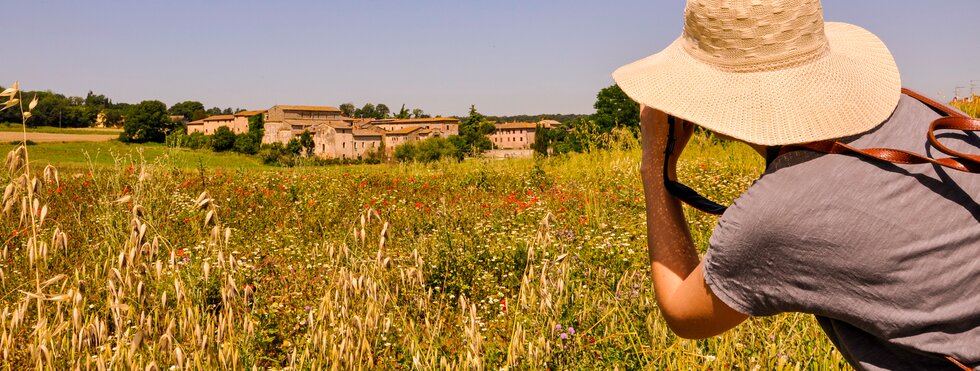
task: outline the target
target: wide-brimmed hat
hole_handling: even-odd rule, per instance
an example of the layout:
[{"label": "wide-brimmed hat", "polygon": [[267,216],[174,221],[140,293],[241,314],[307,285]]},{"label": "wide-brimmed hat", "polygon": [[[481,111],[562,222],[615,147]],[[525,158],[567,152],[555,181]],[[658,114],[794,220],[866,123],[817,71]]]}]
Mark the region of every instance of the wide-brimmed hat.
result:
[{"label": "wide-brimmed hat", "polygon": [[886,120],[897,105],[901,89],[899,72],[892,55],[878,37],[863,28],[845,23],[824,22],[821,3],[816,0],[689,0],[685,10],[685,26],[682,36],[660,52],[617,69],[612,77],[625,93],[636,101],[719,133],[756,144],[777,145],[808,142],[843,137],[868,131]]}]

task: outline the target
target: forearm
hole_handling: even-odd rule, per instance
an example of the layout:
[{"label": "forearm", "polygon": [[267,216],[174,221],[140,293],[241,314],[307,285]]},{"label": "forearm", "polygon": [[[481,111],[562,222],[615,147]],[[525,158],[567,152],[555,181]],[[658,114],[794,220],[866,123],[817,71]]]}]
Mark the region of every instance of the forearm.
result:
[{"label": "forearm", "polygon": [[670,313],[673,308],[671,298],[684,281],[699,264],[699,258],[692,242],[689,229],[680,202],[665,189],[661,175],[657,172],[644,172],[643,177],[646,205],[648,244],[648,254],[650,259],[653,283],[657,299],[666,317],[671,318],[673,313]]}]

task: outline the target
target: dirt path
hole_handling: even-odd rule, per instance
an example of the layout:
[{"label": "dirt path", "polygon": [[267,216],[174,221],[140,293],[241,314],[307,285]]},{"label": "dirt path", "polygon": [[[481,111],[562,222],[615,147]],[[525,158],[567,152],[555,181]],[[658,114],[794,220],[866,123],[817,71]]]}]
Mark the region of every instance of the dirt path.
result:
[{"label": "dirt path", "polygon": [[[27,139],[36,143],[49,142],[97,142],[108,141],[112,139],[118,138],[118,134],[77,134],[43,133],[35,133],[27,132]],[[17,132],[0,132],[0,143],[8,143],[16,141],[21,141],[23,138],[23,133]]]}]

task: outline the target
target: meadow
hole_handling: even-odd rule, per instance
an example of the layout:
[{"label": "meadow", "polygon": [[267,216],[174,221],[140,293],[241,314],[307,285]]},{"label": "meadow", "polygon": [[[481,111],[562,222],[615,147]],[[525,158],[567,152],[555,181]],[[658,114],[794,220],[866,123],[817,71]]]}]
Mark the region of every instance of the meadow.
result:
[{"label": "meadow", "polygon": [[[638,174],[639,152],[634,141],[617,149],[545,159],[471,160],[441,163],[280,168],[266,167],[243,156],[114,143],[39,144],[21,150],[9,145],[7,187],[0,227],[5,239],[0,264],[0,363],[6,369],[435,369],[838,369],[847,366],[810,315],[791,314],[751,319],[723,336],[697,341],[675,338],[659,314],[649,279],[642,192]],[[747,148],[697,136],[681,161],[681,178],[718,200],[731,201],[759,175],[763,163]],[[702,253],[717,218],[687,210],[695,241]]]}]

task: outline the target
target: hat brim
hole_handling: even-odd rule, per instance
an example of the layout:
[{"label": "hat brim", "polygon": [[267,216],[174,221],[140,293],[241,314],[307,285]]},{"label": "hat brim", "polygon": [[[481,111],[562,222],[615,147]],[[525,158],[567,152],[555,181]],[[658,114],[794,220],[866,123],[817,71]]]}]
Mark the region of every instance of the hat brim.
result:
[{"label": "hat brim", "polygon": [[766,145],[783,145],[839,138],[864,132],[874,128],[890,116],[897,104],[901,93],[900,75],[893,57],[881,40],[869,31],[851,24],[826,22],[825,29],[830,51],[811,63],[773,71],[733,72],[717,68],[695,59],[684,50],[681,37],[661,52],[616,69],[612,77],[627,95],[638,102],[719,133],[752,143]]}]

